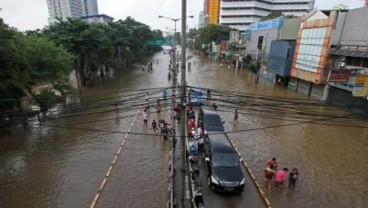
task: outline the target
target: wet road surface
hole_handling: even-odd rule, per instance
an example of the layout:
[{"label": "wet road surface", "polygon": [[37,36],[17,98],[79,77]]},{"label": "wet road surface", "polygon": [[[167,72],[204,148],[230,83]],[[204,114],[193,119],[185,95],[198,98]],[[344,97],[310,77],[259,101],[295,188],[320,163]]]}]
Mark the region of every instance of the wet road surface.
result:
[{"label": "wet road surface", "polygon": [[[280,167],[299,168],[300,179],[295,189],[284,188],[271,190],[267,195],[274,207],[368,207],[368,191],[367,180],[368,164],[366,160],[368,149],[368,129],[351,126],[367,126],[367,121],[353,117],[343,110],[326,106],[312,105],[306,97],[262,80],[258,84],[254,84],[252,74],[245,70],[236,70],[219,67],[216,63],[206,62],[202,67],[202,61],[196,56],[196,64],[192,63],[192,69],[186,73],[188,85],[212,89],[213,97],[225,122],[226,129],[261,184],[266,160],[276,156]],[[53,115],[60,115],[57,119],[46,119],[40,124],[36,118],[32,118],[29,126],[0,136],[0,207],[88,207],[92,201],[103,178],[111,163],[124,135],[136,113],[143,110],[145,93],[149,91],[153,101],[161,95],[162,87],[172,86],[167,79],[169,57],[160,53],[153,58],[159,60],[157,65],[154,61],[152,74],[141,71],[140,67],[132,68],[117,72],[113,78],[84,89],[81,96],[75,96],[69,104],[57,106],[53,109]],[[100,198],[99,207],[165,207],[168,182],[168,159],[169,146],[166,142],[154,135],[152,130],[142,127],[142,117],[138,116],[137,123],[132,130],[133,135],[129,135],[122,153]],[[246,197],[254,198],[245,191],[242,195],[226,196],[209,193],[209,199],[214,205],[209,207],[227,207],[229,200],[232,207],[253,207]],[[239,108],[239,123],[233,124],[234,108]],[[326,121],[327,115],[347,115],[346,119],[329,117]],[[162,117],[170,118],[170,112],[163,110]],[[117,112],[113,104],[121,101]],[[149,123],[157,116],[154,112],[149,119]],[[291,103],[299,100],[302,104]],[[207,188],[203,192],[212,192]],[[168,103],[166,110],[171,109]]]}]

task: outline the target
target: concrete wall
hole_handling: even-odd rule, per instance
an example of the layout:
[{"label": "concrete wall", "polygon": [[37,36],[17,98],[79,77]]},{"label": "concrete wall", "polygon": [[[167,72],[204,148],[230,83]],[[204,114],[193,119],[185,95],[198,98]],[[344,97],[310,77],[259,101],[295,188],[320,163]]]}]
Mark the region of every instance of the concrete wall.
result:
[{"label": "concrete wall", "polygon": [[301,20],[299,16],[298,18],[286,19],[284,17],[283,24],[283,25],[281,29],[280,40],[296,40],[300,28]]},{"label": "concrete wall", "polygon": [[368,116],[368,100],[361,97],[353,97],[351,92],[334,87],[331,87],[328,96],[327,101],[332,104],[339,107],[343,107],[344,110],[347,110],[356,113],[364,113]]},{"label": "concrete wall", "polygon": [[263,60],[267,60],[268,58],[269,52],[270,54],[271,41],[276,40],[280,37],[280,34],[281,30],[279,29],[272,29],[270,30],[266,30],[252,31],[250,40],[247,45],[246,48],[246,53],[251,55],[254,59],[256,57],[257,51],[258,40],[259,36],[263,36],[262,52],[262,56]]},{"label": "concrete wall", "polygon": [[271,47],[268,64],[268,70],[278,75],[283,76],[290,76],[291,64],[294,50],[295,46],[295,41],[284,41],[278,40],[276,41],[272,41]]},{"label": "concrete wall", "polygon": [[338,45],[340,42],[344,28],[346,20],[348,14],[349,13],[344,11],[340,11],[337,13],[334,30],[332,32],[330,45]]},{"label": "concrete wall", "polygon": [[365,46],[363,45],[368,46],[368,10],[367,6],[362,8],[354,9],[348,12],[343,33],[341,38],[340,45]]}]

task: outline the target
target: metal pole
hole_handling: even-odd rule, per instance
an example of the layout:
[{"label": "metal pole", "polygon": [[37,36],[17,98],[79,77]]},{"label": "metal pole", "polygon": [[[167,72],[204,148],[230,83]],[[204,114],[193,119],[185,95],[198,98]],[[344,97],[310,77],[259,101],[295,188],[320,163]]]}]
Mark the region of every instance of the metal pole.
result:
[{"label": "metal pole", "polygon": [[174,175],[174,171],[175,165],[174,167],[175,149],[175,127],[176,129],[175,114],[174,110],[175,106],[175,99],[176,95],[175,94],[177,82],[176,83],[177,78],[176,69],[176,43],[175,39],[176,27],[176,20],[173,20],[175,24],[174,31],[172,51],[173,55],[172,56],[173,61],[172,59],[173,71],[172,69],[173,77],[173,83],[172,96],[173,94],[172,101],[172,108],[171,106],[172,114],[171,119],[173,123],[172,130],[171,155],[171,182],[171,189],[170,204],[170,208],[174,208],[175,194],[175,186],[174,181],[175,183]]},{"label": "metal pole", "polygon": [[[186,20],[187,16],[186,7],[187,2],[186,0],[182,0],[182,18],[181,33],[182,37],[181,46],[181,88],[182,86],[181,93],[181,104],[185,104],[186,96],[186,88],[185,90],[186,84],[186,37]],[[181,109],[180,130],[180,141],[183,149],[182,150],[182,161],[181,166],[186,172],[186,153],[185,138],[186,134],[185,130],[186,120],[186,109],[184,105],[181,105]],[[185,177],[182,177],[182,181],[183,187],[181,199],[185,199],[186,187],[185,181]],[[184,203],[183,207],[186,207],[185,202]]]},{"label": "metal pole", "polygon": [[[181,37],[182,37],[181,44],[181,84],[183,87],[186,80],[186,40],[186,20],[187,16],[186,11],[186,0],[182,0],[182,13]],[[183,96],[182,99],[186,98],[185,97],[185,94],[183,89],[182,96]],[[181,101],[184,102],[184,100]]]}]

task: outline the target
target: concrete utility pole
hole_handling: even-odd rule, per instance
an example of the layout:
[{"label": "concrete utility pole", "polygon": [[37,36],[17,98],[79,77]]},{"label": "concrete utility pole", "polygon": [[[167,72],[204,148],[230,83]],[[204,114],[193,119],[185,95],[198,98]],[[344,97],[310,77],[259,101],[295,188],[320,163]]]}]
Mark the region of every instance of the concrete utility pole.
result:
[{"label": "concrete utility pole", "polygon": [[[186,11],[186,4],[187,4],[186,0],[182,0],[182,15],[181,35],[182,35],[181,42],[181,86],[183,86],[186,80],[186,38],[187,40],[186,33],[186,25],[187,27],[186,18],[187,18]],[[183,91],[182,94],[182,100],[185,96],[184,92]],[[184,100],[181,101],[184,102]]]},{"label": "concrete utility pole", "polygon": [[[181,166],[185,171],[186,173],[186,158],[185,141],[186,131],[185,133],[186,117],[186,109],[184,104],[186,103],[186,44],[187,40],[186,35],[186,28],[187,24],[186,22],[187,18],[187,14],[186,7],[187,2],[186,0],[182,0],[182,18],[181,33],[182,37],[181,44],[181,94],[181,104],[182,104],[180,124],[180,140],[182,148],[183,148],[182,153],[182,158],[183,158]],[[185,195],[186,191],[185,190],[186,185],[185,182],[185,177],[183,177],[182,180],[183,187],[181,188],[183,189],[181,199],[185,200],[186,196]],[[185,202],[182,207],[186,207]]]}]

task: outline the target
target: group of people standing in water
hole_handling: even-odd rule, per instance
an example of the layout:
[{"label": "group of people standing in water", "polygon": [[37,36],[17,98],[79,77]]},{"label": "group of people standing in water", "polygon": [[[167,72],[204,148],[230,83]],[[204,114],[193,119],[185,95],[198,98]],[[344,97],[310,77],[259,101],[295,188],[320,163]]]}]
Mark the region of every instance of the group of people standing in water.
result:
[{"label": "group of people standing in water", "polygon": [[264,171],[265,184],[264,187],[265,187],[270,191],[273,185],[276,188],[281,187],[284,185],[284,181],[288,180],[288,187],[291,188],[295,188],[296,184],[297,181],[299,176],[298,169],[294,167],[290,173],[289,172],[288,168],[286,168],[278,169],[278,166],[276,158],[271,158],[273,159],[268,160],[266,169]]}]

